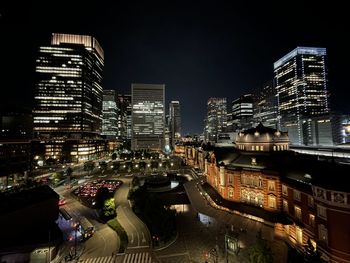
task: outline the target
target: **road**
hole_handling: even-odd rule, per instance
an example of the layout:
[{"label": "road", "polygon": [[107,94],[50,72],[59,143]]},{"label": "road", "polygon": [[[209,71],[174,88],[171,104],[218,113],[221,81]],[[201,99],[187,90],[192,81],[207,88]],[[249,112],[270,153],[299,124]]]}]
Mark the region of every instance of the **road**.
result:
[{"label": "road", "polygon": [[151,238],[148,230],[146,226],[133,212],[131,208],[130,203],[127,198],[129,190],[130,190],[131,178],[118,178],[123,181],[123,185],[116,191],[115,195],[115,199],[117,207],[117,218],[120,223],[123,227],[127,233],[129,242],[128,249],[147,248],[151,248]]},{"label": "road", "polygon": [[[71,190],[67,191],[62,187],[54,190],[66,199],[66,204],[63,206],[72,217],[74,221],[78,221],[80,217],[85,217],[94,225],[95,231],[94,235],[83,243],[80,243],[79,247],[83,247],[81,259],[93,258],[106,256],[110,256],[118,250],[120,242],[116,232],[106,225],[101,223],[97,221],[97,217],[93,209],[91,209],[83,205],[72,197],[70,193]],[[66,246],[73,246],[67,242]]]}]

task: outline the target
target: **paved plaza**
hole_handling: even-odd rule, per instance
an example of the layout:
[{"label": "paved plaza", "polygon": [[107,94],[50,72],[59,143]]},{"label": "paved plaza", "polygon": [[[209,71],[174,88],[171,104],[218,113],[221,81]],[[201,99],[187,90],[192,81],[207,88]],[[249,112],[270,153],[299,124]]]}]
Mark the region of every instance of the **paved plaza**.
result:
[{"label": "paved plaza", "polygon": [[[166,263],[195,262],[201,263],[208,262],[214,262],[214,256],[207,256],[211,250],[215,248],[218,252],[218,262],[248,262],[248,250],[256,241],[256,234],[260,229],[264,239],[268,240],[274,256],[274,262],[287,262],[287,247],[282,240],[274,238],[273,232],[273,228],[256,221],[226,212],[211,206],[204,198],[200,197],[200,199],[196,199],[196,209],[191,205],[185,205],[184,212],[180,211],[177,217],[178,233],[178,237],[175,243],[164,249],[155,252],[160,262]],[[225,234],[230,232],[233,228],[238,235],[240,250],[238,255],[225,254],[224,244]],[[193,181],[186,186],[189,197],[195,195],[200,195],[196,183]],[[198,217],[198,206],[199,204],[201,216]]]}]

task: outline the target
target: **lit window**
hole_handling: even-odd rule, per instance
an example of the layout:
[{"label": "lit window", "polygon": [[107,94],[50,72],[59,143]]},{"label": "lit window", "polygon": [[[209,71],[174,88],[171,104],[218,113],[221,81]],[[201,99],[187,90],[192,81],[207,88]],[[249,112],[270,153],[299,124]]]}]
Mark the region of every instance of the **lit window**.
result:
[{"label": "lit window", "polygon": [[230,184],[232,185],[233,181],[233,175],[231,174],[230,173],[228,177],[229,183]]},{"label": "lit window", "polygon": [[282,193],[284,196],[288,196],[288,189],[286,185],[282,185]]},{"label": "lit window", "polygon": [[309,225],[313,227],[315,226],[315,216],[313,214],[309,214]]},{"label": "lit window", "polygon": [[229,188],[229,198],[231,198],[232,200],[233,196],[233,188]]},{"label": "lit window", "polygon": [[297,219],[301,220],[301,208],[297,206],[294,206],[294,214]]},{"label": "lit window", "polygon": [[314,200],[312,196],[308,196],[308,204],[310,207],[314,207]]},{"label": "lit window", "polygon": [[276,208],[276,197],[271,195],[269,195],[268,198],[268,204],[269,208],[277,209]]},{"label": "lit window", "polygon": [[262,146],[260,146],[260,151],[263,151],[264,149],[264,147]]},{"label": "lit window", "polygon": [[255,146],[252,146],[252,150],[253,152],[255,148],[253,147]]},{"label": "lit window", "polygon": [[301,200],[301,196],[300,191],[296,190],[293,190],[293,194],[294,200],[296,200],[300,201]]},{"label": "lit window", "polygon": [[288,201],[287,200],[283,200],[283,211],[287,213],[289,212],[288,205]]},{"label": "lit window", "polygon": [[269,180],[268,183],[268,191],[275,191],[275,181]]},{"label": "lit window", "polygon": [[303,242],[303,238],[301,237],[303,237],[302,233],[302,229],[300,227],[296,226],[296,239],[299,244],[302,244]]},{"label": "lit window", "polygon": [[259,146],[257,144],[255,148],[257,152],[258,150],[259,152]]},{"label": "lit window", "polygon": [[276,151],[276,146],[274,144],[273,149],[273,151]]},{"label": "lit window", "polygon": [[327,209],[325,207],[318,205],[317,206],[317,214],[320,218],[327,219]]}]

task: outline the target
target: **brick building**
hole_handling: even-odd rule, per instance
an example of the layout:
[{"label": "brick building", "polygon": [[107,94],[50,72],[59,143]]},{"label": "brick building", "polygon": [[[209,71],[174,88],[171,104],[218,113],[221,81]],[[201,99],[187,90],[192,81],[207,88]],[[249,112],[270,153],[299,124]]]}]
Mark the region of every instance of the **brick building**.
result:
[{"label": "brick building", "polygon": [[204,161],[208,187],[216,191],[232,209],[242,213],[249,214],[269,224],[274,224],[275,235],[283,238],[290,244],[298,249],[303,249],[309,239],[314,247],[321,253],[323,258],[330,262],[350,262],[350,225],[346,222],[350,222],[350,188],[346,183],[345,175],[350,172],[350,166],[330,161],[319,161],[316,156],[301,155],[288,150],[288,134],[260,125],[240,133],[236,142],[236,147],[210,148],[204,155],[202,148],[195,151],[195,147],[190,147],[186,152],[187,163],[197,166]]}]

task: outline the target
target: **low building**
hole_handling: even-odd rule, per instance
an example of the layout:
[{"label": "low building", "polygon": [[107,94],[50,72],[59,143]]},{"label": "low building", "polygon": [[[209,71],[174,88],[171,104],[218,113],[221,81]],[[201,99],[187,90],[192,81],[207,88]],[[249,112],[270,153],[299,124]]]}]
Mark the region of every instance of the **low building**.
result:
[{"label": "low building", "polygon": [[31,187],[33,188],[23,189],[19,189],[15,191],[9,191],[0,193],[0,223],[3,227],[1,231],[0,246],[0,262],[29,262],[33,250],[40,249],[46,252],[46,259],[51,260],[56,256],[58,246],[62,241],[62,233],[55,222],[59,215],[59,209],[58,205],[59,199],[59,195],[48,186]]},{"label": "low building", "polygon": [[10,185],[15,185],[24,180],[30,170],[30,160],[31,144],[29,140],[17,140],[1,141],[0,139],[0,190],[6,189]]}]

